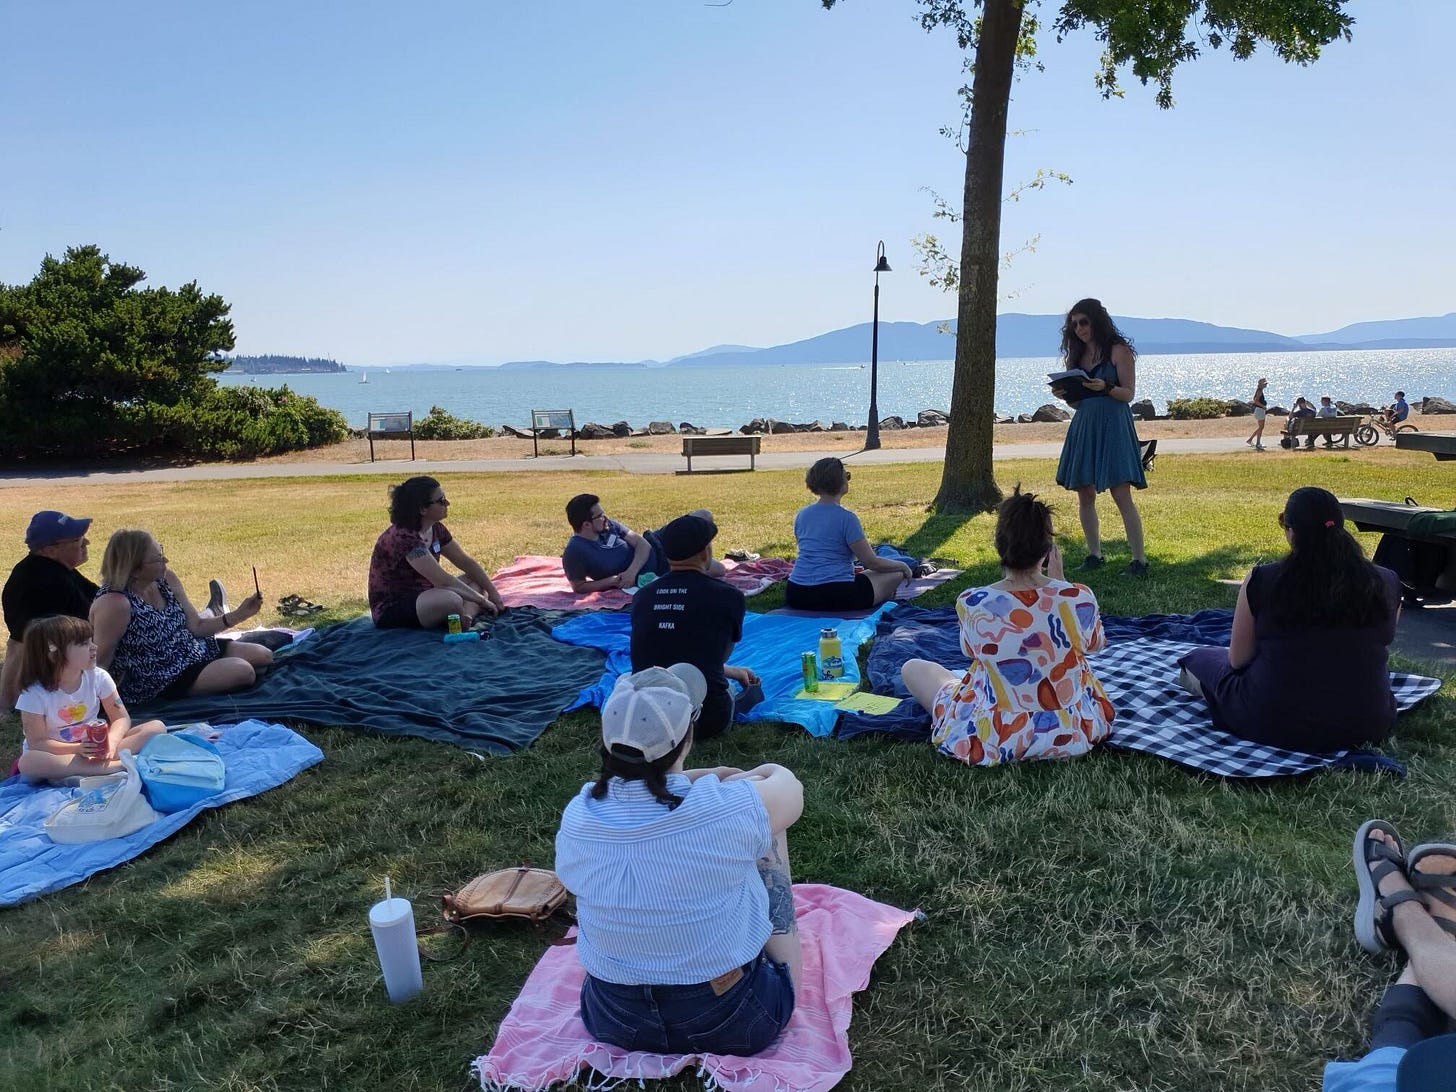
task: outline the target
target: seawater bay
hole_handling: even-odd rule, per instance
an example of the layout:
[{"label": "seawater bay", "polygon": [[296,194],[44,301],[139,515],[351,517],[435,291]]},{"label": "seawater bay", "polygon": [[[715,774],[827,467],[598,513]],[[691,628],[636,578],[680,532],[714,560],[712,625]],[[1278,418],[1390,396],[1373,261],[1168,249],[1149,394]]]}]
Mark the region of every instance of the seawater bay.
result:
[{"label": "seawater bay", "polygon": [[[340,373],[221,377],[226,384],[286,385],[344,413],[353,426],[363,426],[369,412],[412,410],[420,416],[437,404],[457,415],[489,424],[526,425],[532,408],[572,408],[578,423],[627,421],[638,427],[656,419],[733,429],[757,416],[791,421],[838,420],[860,426],[866,421],[870,373],[867,361],[838,364],[516,369],[468,366],[452,370],[370,367]],[[1269,378],[1269,403],[1288,407],[1298,395],[1385,404],[1395,389],[1404,389],[1413,403],[1426,395],[1456,400],[1456,348],[1142,356],[1138,362],[1138,396],[1152,399],[1160,414],[1169,399],[1200,396],[1248,399],[1259,376]],[[879,411],[911,418],[923,408],[948,409],[953,370],[951,361],[881,361],[879,365]],[[1054,357],[1002,359],[997,362],[996,411],[1007,414],[1025,413],[1051,400],[1043,377],[1060,365]]]}]

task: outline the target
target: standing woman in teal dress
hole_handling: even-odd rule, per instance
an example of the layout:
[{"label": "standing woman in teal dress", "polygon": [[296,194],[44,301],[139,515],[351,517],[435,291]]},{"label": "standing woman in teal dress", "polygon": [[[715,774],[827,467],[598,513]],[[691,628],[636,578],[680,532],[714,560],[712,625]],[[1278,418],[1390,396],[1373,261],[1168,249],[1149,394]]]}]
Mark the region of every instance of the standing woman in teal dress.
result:
[{"label": "standing woman in teal dress", "polygon": [[1056,476],[1058,484],[1077,493],[1079,516],[1089,552],[1079,568],[1088,571],[1104,566],[1096,494],[1108,490],[1122,518],[1132,559],[1123,574],[1142,578],[1148,574],[1140,515],[1132,499],[1132,488],[1147,488],[1130,404],[1135,396],[1135,354],[1131,343],[1119,332],[1099,299],[1082,299],[1069,310],[1062,333],[1062,353],[1066,369],[1080,369],[1089,377],[1083,381],[1084,392],[1067,432]]}]

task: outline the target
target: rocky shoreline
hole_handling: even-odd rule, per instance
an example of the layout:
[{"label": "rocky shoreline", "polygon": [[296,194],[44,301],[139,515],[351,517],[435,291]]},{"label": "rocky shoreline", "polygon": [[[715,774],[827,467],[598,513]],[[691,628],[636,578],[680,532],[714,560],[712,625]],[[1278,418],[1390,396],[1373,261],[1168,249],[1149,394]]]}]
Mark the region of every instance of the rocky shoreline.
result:
[{"label": "rocky shoreline", "polygon": [[[653,421],[638,429],[623,419],[610,425],[590,421],[575,430],[574,438],[581,440],[602,440],[671,435],[706,435],[710,430],[689,422]],[[792,422],[758,417],[731,431],[744,435],[778,435],[800,433],[834,433],[863,432],[867,426],[837,421]],[[879,421],[880,431],[896,431],[920,428],[945,428],[948,423],[948,414],[945,410],[923,409],[912,419],[890,414]],[[1061,405],[1046,403],[1031,412],[1012,416],[997,414],[994,419],[996,425],[1066,422],[1073,414]],[[1456,415],[1456,404],[1440,397],[1427,397],[1411,406],[1420,415]],[[1130,408],[1135,418],[1144,421],[1185,419],[1175,414],[1158,414],[1150,398],[1131,403]],[[1364,403],[1335,400],[1333,404],[1342,415],[1367,415],[1379,413],[1381,408]],[[1255,408],[1251,403],[1236,399],[1223,401],[1225,418],[1252,417]],[[533,439],[531,431],[503,423],[498,429],[499,434],[525,440]],[[536,436],[540,439],[569,439],[568,430],[543,428]],[[1268,408],[1269,416],[1287,416],[1290,410],[1280,405]]]}]

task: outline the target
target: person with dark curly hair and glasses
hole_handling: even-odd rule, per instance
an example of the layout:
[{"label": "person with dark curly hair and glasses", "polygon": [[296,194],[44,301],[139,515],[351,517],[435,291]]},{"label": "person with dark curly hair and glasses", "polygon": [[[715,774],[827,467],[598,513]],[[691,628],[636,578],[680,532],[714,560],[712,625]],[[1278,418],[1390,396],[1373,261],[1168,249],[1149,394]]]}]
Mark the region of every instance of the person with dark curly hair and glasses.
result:
[{"label": "person with dark curly hair and glasses", "polygon": [[1053,393],[1075,402],[1075,412],[1066,435],[1056,475],[1057,484],[1077,493],[1079,517],[1087,544],[1087,556],[1078,568],[1086,572],[1105,565],[1096,503],[1099,492],[1109,492],[1122,517],[1131,559],[1123,574],[1142,578],[1148,574],[1141,518],[1132,498],[1132,488],[1147,488],[1136,429],[1130,406],[1135,397],[1136,381],[1135,353],[1131,343],[1117,328],[1107,310],[1098,299],[1082,299],[1069,310],[1063,330],[1061,352],[1066,370],[1079,370],[1086,376],[1076,384],[1053,385]]},{"label": "person with dark curly hair and glasses", "polygon": [[[458,614],[464,629],[497,615],[505,606],[483,566],[463,550],[443,523],[451,504],[439,482],[431,476],[416,476],[390,488],[390,525],[375,543],[369,569],[368,596],[373,620],[380,628],[434,628],[443,626],[449,614]],[[440,558],[450,561],[464,576],[454,576],[443,568]]]}]

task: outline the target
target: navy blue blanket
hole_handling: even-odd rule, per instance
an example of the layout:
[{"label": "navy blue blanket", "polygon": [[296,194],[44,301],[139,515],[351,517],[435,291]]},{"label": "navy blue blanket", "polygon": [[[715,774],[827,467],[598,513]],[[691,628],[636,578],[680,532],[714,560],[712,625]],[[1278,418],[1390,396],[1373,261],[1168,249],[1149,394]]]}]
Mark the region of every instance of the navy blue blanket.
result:
[{"label": "navy blue blanket", "polygon": [[171,723],[196,720],[224,722],[254,718],[365,728],[389,734],[420,736],[499,755],[527,747],[576,697],[580,690],[601,677],[605,656],[596,649],[564,645],[551,637],[551,627],[570,615],[564,612],[517,606],[495,621],[490,640],[445,645],[440,632],[376,628],[367,616],[325,629],[308,641],[279,655],[271,672],[253,689],[233,694],[183,698],[133,710],[138,719],[157,716]]}]

